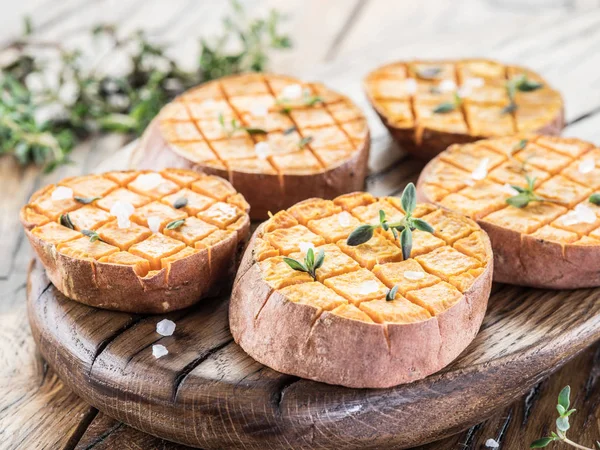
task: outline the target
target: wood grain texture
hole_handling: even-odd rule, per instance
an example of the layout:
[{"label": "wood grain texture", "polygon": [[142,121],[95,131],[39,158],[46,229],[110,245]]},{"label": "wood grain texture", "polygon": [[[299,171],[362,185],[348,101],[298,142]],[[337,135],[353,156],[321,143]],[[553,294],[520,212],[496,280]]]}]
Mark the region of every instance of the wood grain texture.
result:
[{"label": "wood grain texture", "polygon": [[[167,315],[178,324],[174,336],[163,338],[154,331],[160,316],[139,316],[93,309],[66,299],[52,286],[45,290],[39,287],[49,286],[44,271],[37,262],[30,273],[29,318],[34,337],[42,354],[62,379],[75,393],[103,412],[145,432],[184,444],[206,448],[405,448],[435,440],[475,424],[529,389],[600,337],[600,288],[567,292],[545,291],[496,284],[482,329],[474,341],[457,360],[441,372],[415,383],[383,390],[359,390],[321,384],[278,373],[255,362],[232,342],[227,323],[227,298],[211,299],[192,309]],[[169,355],[158,360],[153,358],[151,348],[158,341],[169,349]]]}]

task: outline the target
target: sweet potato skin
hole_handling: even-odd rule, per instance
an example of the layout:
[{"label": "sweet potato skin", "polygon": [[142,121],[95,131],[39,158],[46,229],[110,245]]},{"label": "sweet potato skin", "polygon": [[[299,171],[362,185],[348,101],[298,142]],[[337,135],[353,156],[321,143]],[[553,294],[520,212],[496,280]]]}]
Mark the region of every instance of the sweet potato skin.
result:
[{"label": "sweet potato skin", "polygon": [[317,381],[355,388],[384,388],[421,379],[442,369],[458,356],[477,334],[483,320],[491,288],[493,265],[492,260],[478,279],[457,303],[441,314],[426,321],[409,324],[382,324],[362,322],[338,316],[327,311],[320,313],[314,307],[289,301],[280,293],[272,289],[263,279],[253,253],[255,239],[263,233],[260,226],[254,234],[245,252],[235,281],[230,304],[230,329],[235,340],[248,354],[261,363],[281,372]]},{"label": "sweet potato skin", "polygon": [[[536,238],[477,219],[478,224],[485,230],[490,239],[494,255],[494,281],[503,283],[548,289],[574,289],[600,286],[600,248],[596,246],[590,246],[555,243]],[[424,182],[438,158],[436,156],[422,171],[417,184],[417,198],[419,202],[431,203],[443,208],[443,206],[430,199],[423,188]]]},{"label": "sweet potato skin", "polygon": [[166,167],[182,168],[219,176],[230,181],[236,190],[242,194],[251,206],[250,217],[254,220],[263,220],[268,218],[268,213],[285,209],[304,199],[314,197],[330,199],[346,193],[363,189],[368,170],[368,161],[370,146],[370,137],[368,133],[362,146],[347,160],[335,167],[317,173],[295,174],[265,174],[241,172],[232,170],[228,171],[196,163],[178,154],[160,133],[158,120],[156,118],[148,127],[138,145],[134,148],[129,164],[130,168],[156,170]]},{"label": "sweet potato skin", "polygon": [[[246,220],[241,223],[237,233],[232,233],[225,239],[209,249],[202,249],[198,252],[174,262],[169,266],[149,276],[141,277],[136,274],[132,266],[100,262],[93,259],[84,259],[76,258],[60,253],[54,244],[44,241],[30,231],[36,225],[27,221],[23,207],[20,217],[27,236],[36,256],[45,267],[48,277],[61,293],[74,300],[90,306],[106,309],[141,314],[159,314],[185,308],[196,303],[219,285],[232,277],[237,267],[236,253],[244,246],[250,227],[250,221],[246,211]],[[46,186],[32,195],[31,201],[36,199],[53,186]]]}]

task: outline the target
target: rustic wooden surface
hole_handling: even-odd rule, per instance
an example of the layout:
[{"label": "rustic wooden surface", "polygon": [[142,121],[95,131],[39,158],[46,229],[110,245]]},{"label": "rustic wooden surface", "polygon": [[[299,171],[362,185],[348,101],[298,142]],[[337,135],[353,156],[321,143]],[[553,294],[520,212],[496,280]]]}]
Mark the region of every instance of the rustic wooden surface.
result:
[{"label": "rustic wooden surface", "polygon": [[[523,394],[573,356],[600,338],[600,288],[565,292],[536,290],[496,284],[480,333],[464,353],[446,369],[423,380],[389,389],[351,389],[314,382],[276,372],[256,362],[235,344],[229,332],[227,315],[228,296],[203,301],[195,308],[162,316],[143,316],[99,310],[72,301],[62,295],[50,284],[40,263],[34,262],[29,277],[28,309],[32,331],[41,353],[65,383],[79,396],[103,412],[148,433],[193,446],[211,448],[304,448],[354,449],[403,448],[430,442],[477,424],[479,420]],[[177,326],[173,337],[162,337],[155,332],[156,323],[164,317],[174,320]],[[152,355],[152,346],[157,342],[169,348],[169,354],[157,361]]]},{"label": "rustic wooden surface", "polygon": [[[295,50],[275,56],[272,66],[277,71],[319,79],[352,96],[370,114],[374,151],[370,161],[369,189],[379,196],[399,192],[408,181],[415,181],[422,164],[406,158],[390,139],[369,109],[360,90],[360,78],[374,65],[397,58],[484,56],[527,65],[540,72],[566,96],[568,125],[564,135],[581,137],[600,145],[600,76],[598,72],[600,32],[600,2],[596,0],[467,0],[460,2],[425,0],[417,2],[385,0],[257,0],[244,2],[257,12],[273,5],[291,14],[288,28],[296,42]],[[0,158],[0,252],[3,256],[0,263],[0,448],[14,449],[129,448],[183,448],[145,435],[104,416],[77,398],[46,365],[35,348],[25,313],[25,281],[31,254],[15,215],[34,189],[63,177],[92,171],[117,152],[126,140],[117,136],[103,136],[81,145],[72,155],[77,165],[62,168],[50,176],[41,176],[36,168],[19,168],[10,157]],[[220,27],[218,18],[228,9],[225,1],[163,0],[22,0],[18,2],[0,0],[0,46],[6,45],[22,28],[21,15],[32,15],[36,38],[58,40],[72,46],[91,46],[86,29],[100,21],[117,22],[124,34],[142,26],[158,39],[170,44],[172,53],[189,64],[195,56],[196,35],[209,35]],[[550,430],[554,423],[556,395],[565,384],[572,384],[576,408],[571,435],[589,445],[600,436],[598,377],[600,369],[597,346],[573,360],[553,376],[532,388],[529,393],[485,422],[426,449],[480,449],[488,438],[496,438],[505,450],[526,448],[529,442]]]}]

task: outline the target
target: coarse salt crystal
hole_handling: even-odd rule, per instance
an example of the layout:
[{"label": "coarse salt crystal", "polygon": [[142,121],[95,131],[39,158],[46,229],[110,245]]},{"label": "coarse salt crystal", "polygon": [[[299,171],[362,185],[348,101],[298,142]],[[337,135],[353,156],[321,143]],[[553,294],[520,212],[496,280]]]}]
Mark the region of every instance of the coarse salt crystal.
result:
[{"label": "coarse salt crystal", "polygon": [[485,446],[489,448],[499,448],[500,446],[500,444],[495,440],[490,438],[485,442]]},{"label": "coarse salt crystal", "polygon": [[153,233],[158,233],[160,228],[161,223],[161,219],[157,216],[150,216],[147,218],[147,222],[148,226]]},{"label": "coarse salt crystal", "polygon": [[252,116],[257,117],[263,117],[267,116],[268,112],[268,107],[263,104],[256,104],[251,107],[250,112]]},{"label": "coarse salt crystal", "polygon": [[157,323],[156,328],[156,332],[161,335],[164,336],[171,336],[176,328],[176,324],[172,321],[168,319],[164,319]]},{"label": "coarse salt crystal", "polygon": [[583,223],[594,224],[598,219],[593,209],[588,206],[584,204],[578,204],[573,211],[570,212],[563,216],[562,221],[563,225],[569,226]]},{"label": "coarse salt crystal", "polygon": [[306,253],[309,249],[313,249],[313,251],[315,247],[313,243],[309,242],[300,242],[299,244],[299,248],[301,252]]},{"label": "coarse salt crystal", "polygon": [[122,229],[125,228],[129,228],[130,224],[130,220],[129,217],[134,213],[134,208],[132,204],[124,201],[117,200],[111,207],[110,212],[111,215],[116,217],[117,219],[118,228]]},{"label": "coarse salt crystal", "polygon": [[473,78],[468,78],[464,80],[463,85],[464,86],[472,88],[476,88],[483,87],[485,83],[484,79],[479,77],[471,77]]},{"label": "coarse salt crystal", "polygon": [[365,295],[370,294],[377,291],[379,289],[379,285],[376,281],[372,280],[368,280],[370,281],[365,281],[360,284],[358,289],[358,293],[361,295]]},{"label": "coarse salt crystal", "polygon": [[405,89],[408,94],[415,94],[417,91],[417,83],[415,79],[413,78],[407,78],[404,83],[404,85]]},{"label": "coarse salt crystal", "polygon": [[414,280],[414,281],[423,279],[425,277],[425,273],[420,271],[405,271],[403,274],[404,278],[408,279],[409,280]]},{"label": "coarse salt crystal", "polygon": [[302,86],[298,84],[293,84],[287,86],[282,89],[281,93],[281,97],[288,100],[298,99],[298,98],[302,97],[303,91]]},{"label": "coarse salt crystal", "polygon": [[455,90],[456,90],[457,86],[455,82],[451,80],[443,80],[439,85],[438,87],[441,92],[451,92]]},{"label": "coarse salt crystal", "polygon": [[338,222],[340,226],[345,227],[349,227],[351,224],[351,216],[348,212],[344,211],[338,215]]},{"label": "coarse salt crystal", "polygon": [[158,344],[156,344],[152,346],[152,352],[153,356],[157,359],[168,354],[169,353],[167,349],[164,345]]},{"label": "coarse salt crystal", "polygon": [[508,194],[511,195],[518,195],[519,193],[519,191],[517,190],[509,184],[507,183],[505,183],[501,188],[503,192]]},{"label": "coarse salt crystal", "polygon": [[51,197],[52,201],[57,201],[69,199],[73,198],[73,191],[71,188],[62,186],[57,186],[52,193]]},{"label": "coarse salt crystal", "polygon": [[264,160],[266,159],[270,150],[270,145],[266,142],[259,142],[255,144],[255,151],[257,155],[258,158]]},{"label": "coarse salt crystal", "polygon": [[595,161],[593,157],[585,157],[580,163],[578,167],[578,171],[582,174],[586,174],[592,172],[595,168]]},{"label": "coarse salt crystal", "polygon": [[485,179],[488,173],[488,167],[490,162],[490,158],[483,158],[480,162],[476,169],[472,172],[471,177],[472,179],[477,180],[481,180]]},{"label": "coarse salt crystal", "polygon": [[140,188],[144,190],[149,190],[153,189],[165,181],[161,175],[157,173],[148,173],[139,175],[135,181],[136,185]]}]

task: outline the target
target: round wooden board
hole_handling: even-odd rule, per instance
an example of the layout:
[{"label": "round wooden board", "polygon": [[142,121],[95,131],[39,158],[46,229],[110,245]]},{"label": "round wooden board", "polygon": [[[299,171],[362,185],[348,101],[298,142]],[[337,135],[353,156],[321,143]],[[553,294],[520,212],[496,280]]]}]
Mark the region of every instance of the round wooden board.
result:
[{"label": "round wooden board", "polygon": [[[31,267],[28,286],[28,311],[33,334],[43,356],[68,386],[90,404],[111,416],[145,432],[180,443],[209,449],[325,448],[330,449],[405,448],[433,441],[474,425],[514,399],[600,337],[600,288],[565,292],[537,290],[495,284],[482,330],[465,352],[444,371],[412,384],[384,390],[360,390],[322,384],[278,373],[252,360],[232,341],[227,322],[228,297],[205,300],[192,309],[166,315],[177,323],[175,335],[163,338],[155,332],[156,323],[164,316],[142,316],[99,310],[79,304],[64,297],[50,284],[40,263],[34,260]],[[152,345],[158,342],[166,346],[170,354],[158,360],[152,356]]]}]

